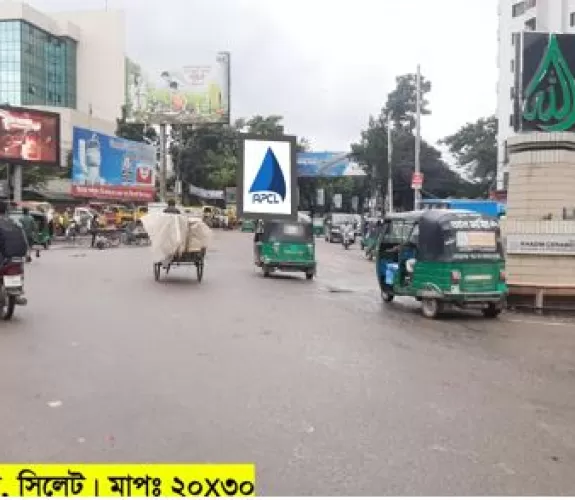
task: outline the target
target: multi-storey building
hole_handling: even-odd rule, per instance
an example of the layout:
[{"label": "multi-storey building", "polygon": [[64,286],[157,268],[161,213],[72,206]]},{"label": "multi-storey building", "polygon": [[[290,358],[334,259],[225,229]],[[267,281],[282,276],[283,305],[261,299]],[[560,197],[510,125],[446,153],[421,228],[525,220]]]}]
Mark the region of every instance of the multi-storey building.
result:
[{"label": "multi-storey building", "polygon": [[123,13],[118,11],[83,11],[45,15],[25,3],[4,0],[0,5],[0,104],[29,107],[59,112],[61,119],[62,159],[71,148],[73,125],[92,128],[105,133],[113,134],[125,100],[125,22]]}]

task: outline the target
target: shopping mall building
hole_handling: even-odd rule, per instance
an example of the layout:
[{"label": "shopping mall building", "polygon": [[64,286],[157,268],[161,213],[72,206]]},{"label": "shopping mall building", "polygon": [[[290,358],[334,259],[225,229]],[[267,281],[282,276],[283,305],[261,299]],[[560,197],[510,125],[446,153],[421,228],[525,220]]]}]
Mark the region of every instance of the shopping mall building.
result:
[{"label": "shopping mall building", "polygon": [[0,104],[35,108],[59,113],[61,118],[61,150],[62,166],[66,163],[66,157],[72,146],[72,126],[82,127],[113,135],[125,100],[126,76],[126,34],[124,13],[120,11],[85,11],[61,13],[47,15],[24,3],[9,1],[0,1]]}]

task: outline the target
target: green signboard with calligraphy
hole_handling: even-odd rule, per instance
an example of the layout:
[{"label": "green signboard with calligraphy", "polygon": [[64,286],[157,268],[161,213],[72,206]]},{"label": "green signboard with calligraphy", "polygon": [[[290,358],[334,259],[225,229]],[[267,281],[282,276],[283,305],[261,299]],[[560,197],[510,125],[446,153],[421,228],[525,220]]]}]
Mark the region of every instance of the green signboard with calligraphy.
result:
[{"label": "green signboard with calligraphy", "polygon": [[523,34],[522,67],[522,103],[520,113],[521,131],[560,132],[575,131],[575,35],[526,32]]}]

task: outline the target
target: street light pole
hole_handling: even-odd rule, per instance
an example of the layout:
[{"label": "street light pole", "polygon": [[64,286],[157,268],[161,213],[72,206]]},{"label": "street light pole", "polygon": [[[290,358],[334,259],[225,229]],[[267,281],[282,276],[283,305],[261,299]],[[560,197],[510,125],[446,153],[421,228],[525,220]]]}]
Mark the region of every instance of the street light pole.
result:
[{"label": "street light pole", "polygon": [[[416,89],[416,126],[415,149],[415,156],[414,171],[418,178],[421,171],[420,164],[421,134],[421,76],[420,65],[417,66]],[[421,193],[420,188],[416,186],[414,190],[414,210],[418,210],[420,205]]]},{"label": "street light pole", "polygon": [[387,121],[387,131],[388,171],[388,184],[387,188],[388,208],[388,213],[393,213],[394,209],[393,196],[393,179],[392,156],[393,152],[392,131],[392,126],[391,113],[389,113]]}]

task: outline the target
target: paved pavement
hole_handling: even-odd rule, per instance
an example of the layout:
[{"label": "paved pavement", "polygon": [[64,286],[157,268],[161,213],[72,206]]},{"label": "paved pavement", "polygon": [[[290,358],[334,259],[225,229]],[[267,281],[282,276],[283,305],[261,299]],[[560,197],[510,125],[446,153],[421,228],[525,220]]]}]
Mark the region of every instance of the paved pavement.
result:
[{"label": "paved pavement", "polygon": [[380,303],[372,267],[355,248],[347,252],[340,246],[318,241],[319,275],[313,283],[300,276],[264,279],[251,265],[251,234],[217,232],[207,260],[204,282],[198,285],[191,269],[174,270],[167,281],[154,282],[148,248],[125,248],[96,251],[86,248],[49,250],[29,267],[27,277],[29,306],[18,309],[13,322],[0,324],[0,462],[256,462],[259,495],[382,495],[575,494],[575,323],[506,314],[494,322],[476,316],[454,315],[439,321],[424,320],[410,301],[385,306]]}]

